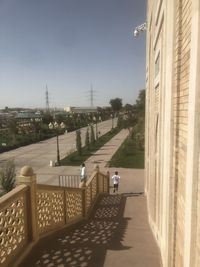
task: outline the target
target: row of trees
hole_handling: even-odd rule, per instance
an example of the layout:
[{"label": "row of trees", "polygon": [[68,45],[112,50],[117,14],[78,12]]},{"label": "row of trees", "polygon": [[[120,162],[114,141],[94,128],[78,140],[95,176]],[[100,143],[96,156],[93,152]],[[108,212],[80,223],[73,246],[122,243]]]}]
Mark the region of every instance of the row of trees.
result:
[{"label": "row of trees", "polygon": [[[32,119],[29,121],[23,121],[19,122],[16,118],[13,117],[8,119],[5,127],[5,122],[0,121],[0,152],[1,152],[24,145],[43,140],[64,132],[65,130],[69,131],[73,131],[92,124],[101,121],[108,119],[115,116],[119,116],[119,123],[120,127],[130,128],[136,125],[139,129],[144,130],[144,122],[145,90],[141,90],[135,105],[126,104],[124,107],[122,104],[122,99],[119,98],[111,99],[110,102],[111,107],[103,108],[98,108],[96,113],[79,114],[73,113],[69,114],[65,113],[58,113],[54,114],[48,113],[42,113],[40,120]],[[56,122],[59,126],[62,122],[65,127],[59,127],[59,129],[49,129],[49,124],[55,122]],[[5,112],[9,112],[9,108],[5,108]]]},{"label": "row of trees", "polygon": [[137,115],[139,116],[137,117],[143,117],[144,119],[145,113],[145,89],[143,89],[139,91],[138,99],[137,97],[136,102],[136,103],[132,105],[130,104],[125,104],[123,107],[122,100],[123,99],[119,98],[111,99],[109,103],[110,103],[112,110],[114,113],[118,113],[121,111],[124,113],[131,113],[131,112]]},{"label": "row of trees", "polygon": [[129,130],[131,139],[132,137],[136,142],[139,148],[144,149],[144,143],[145,123],[145,90],[141,90],[139,93],[137,100],[136,98],[136,103],[132,105],[127,103],[124,107],[122,104],[122,100],[118,98],[117,98],[110,100],[110,103],[114,112],[118,114],[118,127],[122,128],[126,128]]},{"label": "row of trees", "polygon": [[[36,120],[32,118],[28,119],[24,119],[20,120],[14,117],[10,117],[6,120],[0,122],[0,152],[1,152],[21,146],[49,138],[56,135],[58,133],[60,134],[67,130],[68,132],[73,131],[97,122],[105,120],[110,118],[111,108],[102,109],[98,107],[98,111],[94,113],[82,113],[84,114],[70,113],[72,114],[62,112],[54,114],[49,113],[45,113],[41,114],[41,118]],[[50,129],[49,124],[55,124],[55,121],[59,125],[64,125],[64,127],[59,127],[56,130],[54,126]]]},{"label": "row of trees", "polygon": [[[94,128],[93,125],[89,125],[91,126],[87,127],[85,138],[85,147],[88,152],[90,150],[90,146],[94,144],[97,139],[97,136],[95,140]],[[82,155],[82,147],[81,132],[82,131],[78,130],[76,132],[76,147],[78,154],[78,155]],[[89,130],[90,127],[90,132]]]}]

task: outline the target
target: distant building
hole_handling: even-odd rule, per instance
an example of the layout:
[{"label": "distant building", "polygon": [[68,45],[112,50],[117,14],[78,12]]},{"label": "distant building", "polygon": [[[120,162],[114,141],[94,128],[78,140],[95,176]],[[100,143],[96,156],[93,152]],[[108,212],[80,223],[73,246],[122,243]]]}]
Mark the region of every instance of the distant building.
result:
[{"label": "distant building", "polygon": [[146,175],[145,188],[147,199],[150,225],[160,248],[163,267],[200,267],[200,261],[200,118],[200,0],[148,0],[147,13],[147,55],[146,78],[147,85],[146,96],[146,140],[145,171]]},{"label": "distant building", "polygon": [[98,108],[96,107],[68,107],[64,108],[64,111],[72,113],[94,113],[98,111]]},{"label": "distant building", "polygon": [[40,112],[20,112],[16,114],[15,118],[18,120],[37,120],[35,121],[39,120],[38,121],[42,119],[42,116]]},{"label": "distant building", "polygon": [[26,129],[28,133],[29,132],[30,132],[31,125],[34,123],[41,123],[42,121],[42,116],[40,112],[18,112],[15,117],[17,124],[17,126],[19,130],[20,133],[22,129]]}]

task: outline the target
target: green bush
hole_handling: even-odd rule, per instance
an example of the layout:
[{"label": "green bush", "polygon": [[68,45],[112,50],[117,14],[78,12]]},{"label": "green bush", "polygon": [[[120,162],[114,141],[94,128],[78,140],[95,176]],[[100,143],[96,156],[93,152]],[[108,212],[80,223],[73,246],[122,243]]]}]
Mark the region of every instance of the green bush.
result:
[{"label": "green bush", "polygon": [[15,186],[16,179],[15,166],[13,161],[11,160],[9,161],[7,161],[5,165],[0,172],[0,182],[2,189],[6,192],[8,192],[12,190]]},{"label": "green bush", "polygon": [[88,150],[89,152],[90,148],[90,144],[89,133],[88,127],[86,132],[85,139],[85,146],[86,150]]},{"label": "green bush", "polygon": [[91,144],[94,145],[95,141],[94,128],[92,124],[91,127],[91,135],[90,136],[91,140]]},{"label": "green bush", "polygon": [[77,130],[76,133],[76,147],[78,154],[78,155],[82,155],[82,145],[81,138],[81,134],[80,130]]}]

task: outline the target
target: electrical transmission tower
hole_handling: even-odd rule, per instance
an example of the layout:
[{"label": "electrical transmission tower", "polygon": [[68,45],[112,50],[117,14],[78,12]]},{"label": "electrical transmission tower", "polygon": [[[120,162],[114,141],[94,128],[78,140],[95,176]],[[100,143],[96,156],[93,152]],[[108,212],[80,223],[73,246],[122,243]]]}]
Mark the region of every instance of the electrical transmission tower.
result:
[{"label": "electrical transmission tower", "polygon": [[46,90],[45,94],[46,100],[46,112],[49,112],[49,97],[48,88],[46,84]]},{"label": "electrical transmission tower", "polygon": [[93,90],[93,87],[91,83],[91,88],[89,92],[90,104],[91,107],[93,107],[94,101],[94,96],[95,90]]}]

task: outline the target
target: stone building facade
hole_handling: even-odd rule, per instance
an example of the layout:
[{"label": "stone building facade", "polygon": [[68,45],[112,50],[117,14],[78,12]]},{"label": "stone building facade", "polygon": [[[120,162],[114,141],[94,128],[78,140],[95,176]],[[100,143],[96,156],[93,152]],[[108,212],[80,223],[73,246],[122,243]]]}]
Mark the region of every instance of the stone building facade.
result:
[{"label": "stone building facade", "polygon": [[200,267],[200,261],[200,0],[147,0],[147,39],[146,94],[146,151],[145,160],[146,176],[145,189],[147,197],[150,224],[161,251],[163,267]]}]

